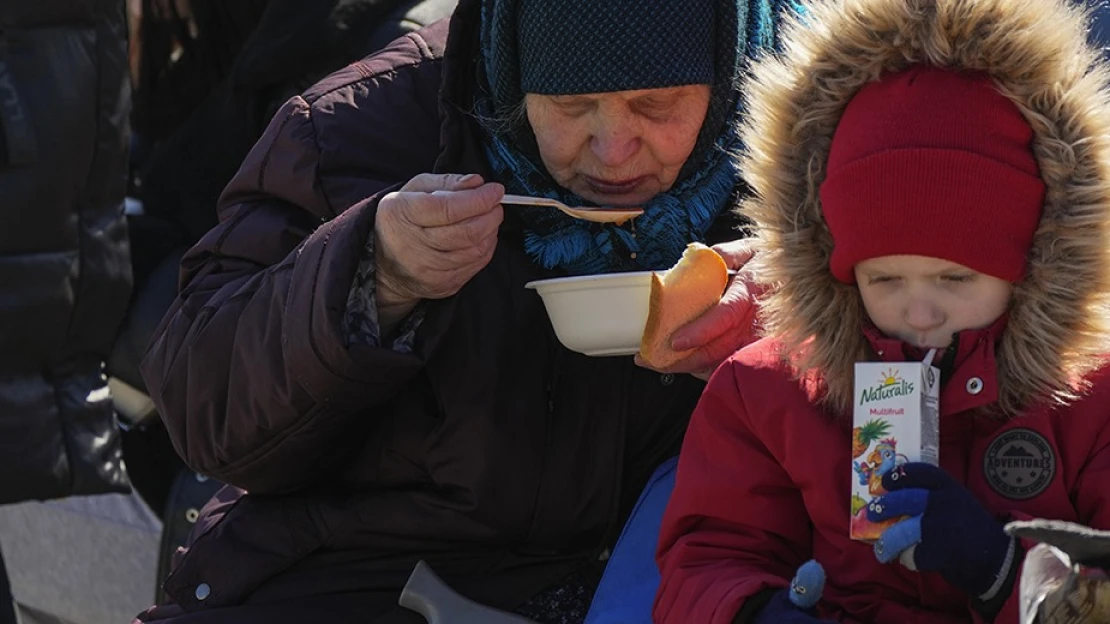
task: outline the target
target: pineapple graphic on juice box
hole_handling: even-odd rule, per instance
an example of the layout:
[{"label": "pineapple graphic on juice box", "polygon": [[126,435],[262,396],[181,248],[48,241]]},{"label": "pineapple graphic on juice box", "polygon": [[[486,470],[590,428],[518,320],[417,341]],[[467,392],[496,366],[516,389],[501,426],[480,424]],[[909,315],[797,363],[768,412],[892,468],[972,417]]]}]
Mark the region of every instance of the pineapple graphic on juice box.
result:
[{"label": "pineapple graphic on juice box", "polygon": [[938,407],[939,399],[939,370],[931,365],[935,351],[931,351],[923,362],[860,362],[855,365],[855,385],[852,439],[852,473],[850,535],[853,539],[872,541],[878,539],[883,530],[900,519],[874,523],[867,519],[867,508],[886,492],[882,485],[882,476],[906,462],[921,461],[936,464],[939,439]]}]

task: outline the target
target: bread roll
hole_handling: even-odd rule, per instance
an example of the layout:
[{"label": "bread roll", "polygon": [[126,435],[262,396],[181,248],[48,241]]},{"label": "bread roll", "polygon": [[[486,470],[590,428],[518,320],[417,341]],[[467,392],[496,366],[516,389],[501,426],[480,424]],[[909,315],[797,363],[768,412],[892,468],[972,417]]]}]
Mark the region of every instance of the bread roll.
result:
[{"label": "bread roll", "polygon": [[699,317],[719,302],[728,282],[727,266],[719,254],[702,243],[690,243],[678,263],[661,278],[658,272],[652,274],[648,316],[641,342],[640,355],[650,367],[658,369],[666,368],[690,355],[694,350],[675,351],[670,347],[672,336],[678,329]]}]

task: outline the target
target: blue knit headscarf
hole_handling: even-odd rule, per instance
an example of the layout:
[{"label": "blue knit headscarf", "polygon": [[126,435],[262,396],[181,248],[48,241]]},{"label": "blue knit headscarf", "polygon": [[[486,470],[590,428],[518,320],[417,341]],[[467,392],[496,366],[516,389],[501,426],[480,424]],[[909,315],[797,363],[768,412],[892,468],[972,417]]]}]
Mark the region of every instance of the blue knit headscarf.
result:
[{"label": "blue knit headscarf", "polygon": [[[571,275],[662,269],[674,265],[689,242],[703,240],[713,221],[733,204],[740,179],[734,156],[740,147],[737,131],[740,101],[736,87],[745,60],[773,46],[779,11],[791,0],[486,0],[482,7],[480,83],[474,109],[480,119],[495,119],[519,107],[525,91],[550,94],[589,93],[711,83],[711,103],[694,149],[673,186],[644,205],[644,215],[623,226],[585,222],[546,208],[512,208],[523,221],[526,253],[541,266]],[[484,150],[498,179],[510,193],[554,198],[571,205],[590,205],[588,201],[559,186],[542,165],[534,137],[528,129],[505,129],[490,125],[484,136]]]}]

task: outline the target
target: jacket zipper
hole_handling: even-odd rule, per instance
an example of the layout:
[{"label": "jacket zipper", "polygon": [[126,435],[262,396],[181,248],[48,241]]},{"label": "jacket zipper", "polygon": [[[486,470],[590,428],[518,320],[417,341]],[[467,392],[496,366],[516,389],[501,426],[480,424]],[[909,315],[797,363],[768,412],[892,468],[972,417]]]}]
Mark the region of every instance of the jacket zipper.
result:
[{"label": "jacket zipper", "polygon": [[522,552],[529,552],[527,545],[539,534],[540,514],[544,499],[543,495],[548,478],[550,452],[554,427],[555,410],[557,406],[554,396],[559,384],[561,366],[564,354],[562,348],[556,346],[556,351],[551,378],[547,385],[547,407],[544,417],[544,433],[538,480],[533,505],[532,516],[524,540],[525,547]]}]

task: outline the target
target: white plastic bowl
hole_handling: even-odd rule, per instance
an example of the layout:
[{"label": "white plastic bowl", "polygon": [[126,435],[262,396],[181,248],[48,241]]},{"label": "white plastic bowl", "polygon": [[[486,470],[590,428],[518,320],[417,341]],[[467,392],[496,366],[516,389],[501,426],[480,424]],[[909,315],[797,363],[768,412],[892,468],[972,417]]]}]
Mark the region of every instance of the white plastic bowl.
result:
[{"label": "white plastic bowl", "polygon": [[651,271],[557,278],[528,282],[526,287],[537,291],[542,298],[556,334],[561,343],[571,350],[591,356],[607,356],[630,355],[638,353],[643,332],[648,315]]}]

